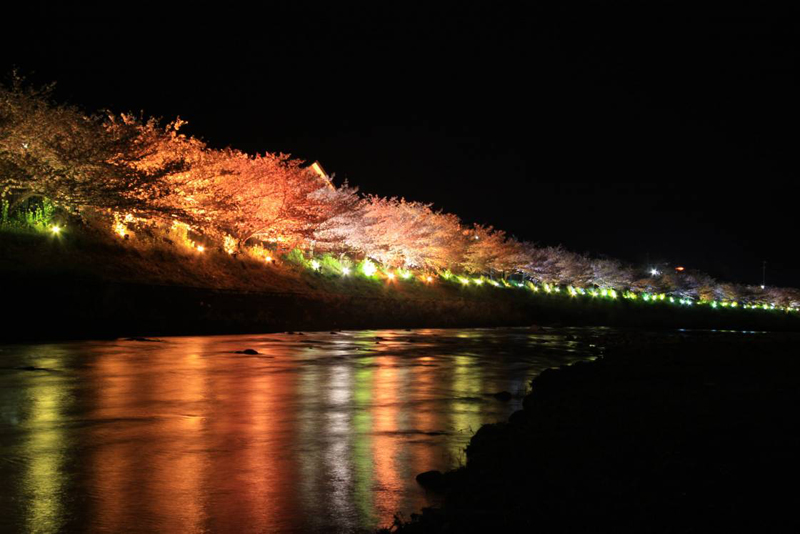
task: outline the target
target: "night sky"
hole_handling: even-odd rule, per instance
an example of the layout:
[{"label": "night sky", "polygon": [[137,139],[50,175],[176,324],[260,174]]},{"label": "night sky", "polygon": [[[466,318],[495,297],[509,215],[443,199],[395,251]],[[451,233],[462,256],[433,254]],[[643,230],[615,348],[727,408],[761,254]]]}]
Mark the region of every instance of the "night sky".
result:
[{"label": "night sky", "polygon": [[6,76],[15,65],[33,83],[57,82],[57,98],[89,110],[139,111],[168,119],[179,115],[190,122],[186,130],[216,147],[231,146],[253,152],[285,152],[309,161],[319,160],[329,172],[366,192],[429,202],[468,221],[493,225],[525,240],[642,263],[662,261],[703,269],[718,277],[746,283],[760,284],[762,260],[768,261],[768,284],[800,286],[800,258],[797,249],[798,198],[794,190],[799,119],[798,19],[795,13],[710,12],[684,11],[669,3],[651,3],[645,12],[635,3],[595,3],[566,12],[544,7],[527,12],[467,3],[448,8],[347,8],[339,3],[327,8],[200,11],[192,7],[191,18],[175,18],[152,12],[110,13],[41,10],[0,35],[0,74]]}]

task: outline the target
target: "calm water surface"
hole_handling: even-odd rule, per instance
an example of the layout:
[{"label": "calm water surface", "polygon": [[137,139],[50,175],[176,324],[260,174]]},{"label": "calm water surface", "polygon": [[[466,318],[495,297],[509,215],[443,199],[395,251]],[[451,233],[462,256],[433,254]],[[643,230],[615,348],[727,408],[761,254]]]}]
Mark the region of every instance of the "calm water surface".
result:
[{"label": "calm water surface", "polygon": [[[395,512],[409,513],[433,502],[413,479],[421,471],[453,468],[464,460],[464,446],[481,424],[504,419],[521,405],[529,380],[546,368],[589,357],[603,329],[497,329],[385,331],[164,338],[158,341],[104,341],[0,346],[0,532],[96,531],[101,532],[351,532],[390,524]],[[516,397],[504,404],[490,395],[506,389]],[[258,355],[235,354],[246,347],[259,351]]]}]

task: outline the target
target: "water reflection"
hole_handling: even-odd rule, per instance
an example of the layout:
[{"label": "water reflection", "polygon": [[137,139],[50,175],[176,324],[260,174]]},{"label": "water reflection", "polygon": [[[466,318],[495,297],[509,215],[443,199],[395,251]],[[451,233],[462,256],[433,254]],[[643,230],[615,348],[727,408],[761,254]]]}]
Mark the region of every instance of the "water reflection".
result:
[{"label": "water reflection", "polygon": [[[343,332],[297,335],[233,336],[164,339],[160,342],[121,341],[2,347],[0,446],[0,477],[7,482],[0,503],[0,530],[42,532],[76,529],[100,532],[139,531],[202,532],[354,531],[389,524],[397,511],[411,512],[431,502],[413,479],[421,471],[452,468],[464,459],[463,448],[480,424],[504,418],[521,404],[519,398],[503,404],[490,396],[497,391],[523,392],[526,383],[544,368],[587,356],[585,342],[568,336],[593,336],[597,330],[533,333],[525,329],[500,330]],[[257,349],[258,355],[236,354],[243,348]]]},{"label": "water reflection", "polygon": [[[29,411],[26,422],[27,436],[25,447],[27,455],[27,467],[24,484],[24,494],[30,505],[26,511],[26,520],[27,530],[31,532],[53,532],[62,528],[64,520],[64,504],[61,499],[65,482],[64,464],[67,451],[61,420],[68,407],[69,400],[64,383],[55,371],[33,371],[40,375],[32,379],[27,398]],[[57,365],[55,358],[42,358],[36,362],[38,367],[46,368]]]}]

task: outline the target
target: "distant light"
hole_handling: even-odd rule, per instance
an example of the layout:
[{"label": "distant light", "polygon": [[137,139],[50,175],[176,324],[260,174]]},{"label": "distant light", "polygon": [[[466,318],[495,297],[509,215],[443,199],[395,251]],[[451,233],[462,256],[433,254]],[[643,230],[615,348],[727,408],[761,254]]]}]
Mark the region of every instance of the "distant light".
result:
[{"label": "distant light", "polygon": [[760,287],[763,291],[765,289],[765,285],[761,285]]},{"label": "distant light", "polygon": [[270,262],[272,261],[272,257],[270,256],[266,256],[265,259],[265,261],[269,263]]},{"label": "distant light", "polygon": [[402,273],[402,278],[404,279],[408,279],[412,277],[412,273],[408,271],[406,271]]},{"label": "distant light", "polygon": [[368,260],[367,260],[362,264],[362,269],[363,273],[367,276],[372,276],[377,272],[377,268],[374,263]]},{"label": "distant light", "polygon": [[433,281],[433,277],[431,276],[427,276],[426,279],[427,282],[430,283]]},{"label": "distant light", "polygon": [[482,285],[483,284],[483,280],[481,279],[476,279],[478,278],[474,279],[474,283],[478,285]]},{"label": "distant light", "polygon": [[351,271],[352,270],[348,267],[343,267],[342,270],[342,274],[345,276],[349,275]]},{"label": "distant light", "polygon": [[320,268],[320,264],[318,261],[314,260],[312,260],[310,264],[312,269],[314,270],[318,270]]},{"label": "distant light", "polygon": [[675,270],[680,272],[685,270],[686,269],[682,266],[679,266],[675,268]]},{"label": "distant light", "polygon": [[661,274],[661,272],[656,268],[651,268],[649,272],[650,272],[651,276],[657,276]]},{"label": "distant light", "polygon": [[61,228],[57,225],[55,225],[51,227],[51,232],[56,235],[60,233],[61,232]]},{"label": "distant light", "polygon": [[198,245],[197,248],[198,251],[202,253],[205,251],[205,247],[201,245]]},{"label": "distant light", "polygon": [[388,272],[387,274],[387,278],[390,280],[394,280],[395,278],[395,274],[391,272]]}]

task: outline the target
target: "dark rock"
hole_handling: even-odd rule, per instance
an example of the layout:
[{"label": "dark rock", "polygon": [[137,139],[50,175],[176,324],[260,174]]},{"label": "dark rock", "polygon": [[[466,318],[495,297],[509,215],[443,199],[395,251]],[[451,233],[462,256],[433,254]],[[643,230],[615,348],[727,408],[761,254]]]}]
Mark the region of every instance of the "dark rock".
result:
[{"label": "dark rock", "polygon": [[237,354],[241,354],[254,355],[260,354],[259,352],[253,349],[248,349],[250,348],[239,351],[234,352]]},{"label": "dark rock", "polygon": [[523,410],[519,410],[512,413],[509,417],[509,424],[514,425],[520,425],[524,424],[527,420],[527,413]]},{"label": "dark rock", "polygon": [[418,474],[415,478],[418,484],[427,489],[434,491],[442,491],[445,487],[445,478],[442,472],[435,470],[431,470]]},{"label": "dark rock", "polygon": [[511,400],[512,396],[511,392],[506,391],[502,391],[492,395],[494,398],[498,400],[503,402],[507,402]]}]

